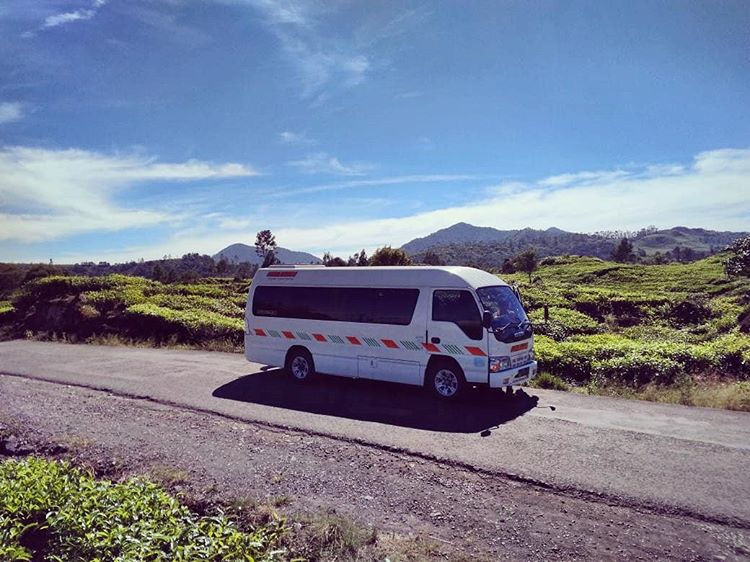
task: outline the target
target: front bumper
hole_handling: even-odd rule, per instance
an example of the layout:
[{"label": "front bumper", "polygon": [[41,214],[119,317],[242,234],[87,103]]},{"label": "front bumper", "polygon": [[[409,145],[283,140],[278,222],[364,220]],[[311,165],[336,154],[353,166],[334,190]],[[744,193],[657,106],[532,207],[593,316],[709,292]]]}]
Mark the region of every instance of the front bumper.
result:
[{"label": "front bumper", "polygon": [[536,361],[532,361],[523,365],[495,373],[489,373],[489,386],[492,388],[501,388],[514,385],[519,385],[532,379],[537,375],[538,369]]}]

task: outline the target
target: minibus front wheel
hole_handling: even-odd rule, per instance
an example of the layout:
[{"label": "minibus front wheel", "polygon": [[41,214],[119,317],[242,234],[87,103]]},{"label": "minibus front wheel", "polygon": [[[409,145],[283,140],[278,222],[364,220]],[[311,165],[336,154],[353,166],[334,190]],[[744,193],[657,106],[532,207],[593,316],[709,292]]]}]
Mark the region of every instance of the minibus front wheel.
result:
[{"label": "minibus front wheel", "polygon": [[292,347],[287,354],[285,364],[285,371],[295,382],[307,382],[315,375],[315,369],[313,359],[308,350],[303,347]]},{"label": "minibus front wheel", "polygon": [[462,393],[466,386],[465,378],[462,370],[456,362],[449,360],[437,360],[430,364],[427,371],[426,383],[431,393],[443,400],[456,400]]}]

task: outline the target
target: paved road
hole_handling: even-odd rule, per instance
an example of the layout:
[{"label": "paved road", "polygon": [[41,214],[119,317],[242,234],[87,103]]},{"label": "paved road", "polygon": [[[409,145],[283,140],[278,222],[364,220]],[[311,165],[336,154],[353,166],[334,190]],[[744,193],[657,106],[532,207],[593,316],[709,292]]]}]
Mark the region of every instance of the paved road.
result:
[{"label": "paved road", "polygon": [[240,419],[293,428],[393,448],[472,467],[480,470],[540,482],[549,487],[602,496],[609,501],[689,514],[750,529],[750,414],[639,402],[537,390],[509,401],[489,392],[477,393],[458,405],[440,405],[415,388],[387,384],[325,377],[306,387],[293,384],[275,370],[266,370],[235,354],[11,341],[0,343],[0,373],[84,386],[221,414]]}]

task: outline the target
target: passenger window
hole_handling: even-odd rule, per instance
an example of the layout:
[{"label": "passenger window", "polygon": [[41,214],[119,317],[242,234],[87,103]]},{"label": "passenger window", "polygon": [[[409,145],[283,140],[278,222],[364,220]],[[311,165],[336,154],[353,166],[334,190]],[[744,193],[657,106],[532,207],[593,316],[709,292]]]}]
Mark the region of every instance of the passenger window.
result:
[{"label": "passenger window", "polygon": [[482,339],[483,331],[479,309],[473,296],[469,291],[461,290],[435,290],[433,294],[432,320],[439,321],[454,322],[470,338],[476,340]]}]

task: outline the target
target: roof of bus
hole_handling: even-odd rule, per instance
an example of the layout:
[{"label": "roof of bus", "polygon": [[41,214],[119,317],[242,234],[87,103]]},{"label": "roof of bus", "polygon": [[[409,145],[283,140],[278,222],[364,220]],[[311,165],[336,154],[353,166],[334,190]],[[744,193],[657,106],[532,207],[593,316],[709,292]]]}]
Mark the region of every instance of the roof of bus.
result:
[{"label": "roof of bus", "polygon": [[489,286],[505,285],[507,284],[496,276],[484,271],[470,267],[402,266],[353,267],[297,266],[274,266],[259,270],[255,277],[254,283],[288,285],[316,285],[413,287],[477,288]]}]

